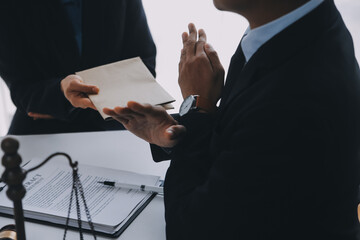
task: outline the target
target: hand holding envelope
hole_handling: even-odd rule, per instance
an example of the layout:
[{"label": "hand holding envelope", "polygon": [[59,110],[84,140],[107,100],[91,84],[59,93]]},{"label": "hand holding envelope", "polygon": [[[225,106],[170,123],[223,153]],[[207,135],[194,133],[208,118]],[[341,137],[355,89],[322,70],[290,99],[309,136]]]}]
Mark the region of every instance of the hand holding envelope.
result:
[{"label": "hand holding envelope", "polygon": [[147,103],[153,105],[164,105],[164,107],[169,109],[173,107],[170,103],[176,100],[171,96],[157,83],[155,79],[139,57],[129,59],[109,64],[75,73],[82,78],[85,84],[98,86],[99,90],[98,94],[88,96],[99,112],[104,119],[110,118],[110,116],[103,113],[103,108],[115,108],[116,106],[125,107],[129,101],[134,101],[142,103]]},{"label": "hand holding envelope", "polygon": [[65,96],[74,107],[84,108],[91,108],[95,110],[96,110],[96,108],[89,98],[88,99],[87,94],[96,94],[99,92],[99,88],[97,86],[84,84],[82,78],[76,75],[70,75],[61,81],[61,89],[63,92]]}]

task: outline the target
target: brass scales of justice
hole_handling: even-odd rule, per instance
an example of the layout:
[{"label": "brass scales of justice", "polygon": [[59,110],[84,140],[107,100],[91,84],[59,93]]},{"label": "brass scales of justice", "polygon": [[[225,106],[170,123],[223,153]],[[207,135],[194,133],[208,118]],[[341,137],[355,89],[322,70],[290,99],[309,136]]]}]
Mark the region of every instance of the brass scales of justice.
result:
[{"label": "brass scales of justice", "polygon": [[[84,192],[78,173],[78,161],[73,162],[70,156],[66,153],[58,152],[50,155],[38,165],[27,170],[21,169],[22,158],[18,153],[19,143],[16,139],[7,137],[1,143],[1,147],[4,152],[2,159],[2,165],[6,168],[0,180],[8,186],[6,193],[9,199],[13,201],[14,209],[14,215],[16,235],[13,239],[22,240],[26,240],[24,220],[24,213],[22,204],[22,200],[26,194],[26,190],[23,184],[27,174],[41,167],[56,156],[64,156],[69,162],[69,164],[72,169],[72,188],[70,196],[68,212],[65,227],[63,239],[66,239],[67,229],[68,231],[72,202],[75,197],[75,202],[77,214],[77,219],[80,239],[84,239],[83,234],[81,217],[80,202],[82,201],[90,228],[92,234],[95,240],[96,236],[89,209],[86,203]],[[13,238],[4,238],[8,240]]]}]

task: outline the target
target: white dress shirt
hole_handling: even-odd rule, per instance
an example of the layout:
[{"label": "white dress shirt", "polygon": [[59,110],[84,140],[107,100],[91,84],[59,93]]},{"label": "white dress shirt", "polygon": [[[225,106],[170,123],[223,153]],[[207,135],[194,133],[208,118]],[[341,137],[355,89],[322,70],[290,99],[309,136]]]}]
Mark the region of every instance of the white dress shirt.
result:
[{"label": "white dress shirt", "polygon": [[260,47],[276,35],[295,22],[303,17],[309,13],[321,4],[325,0],[311,0],[300,7],[285,15],[266,24],[256,28],[252,29],[248,27],[244,34],[241,44],[242,49],[247,63],[252,56],[253,56]]}]

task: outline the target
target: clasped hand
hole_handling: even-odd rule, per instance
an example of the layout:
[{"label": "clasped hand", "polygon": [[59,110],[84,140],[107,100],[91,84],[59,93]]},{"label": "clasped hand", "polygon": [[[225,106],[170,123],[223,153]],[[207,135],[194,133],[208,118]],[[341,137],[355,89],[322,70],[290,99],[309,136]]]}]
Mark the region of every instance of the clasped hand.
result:
[{"label": "clasped hand", "polygon": [[183,47],[179,64],[179,77],[178,82],[184,99],[190,95],[200,95],[201,97],[206,99],[215,106],[218,100],[220,99],[222,90],[224,83],[224,71],[217,54],[210,44],[207,43],[207,37],[205,31],[201,29],[197,32],[195,25],[191,23],[189,25],[189,34],[185,32],[182,35]]},{"label": "clasped hand", "polygon": [[[222,89],[224,84],[224,70],[215,51],[210,45],[206,43],[206,35],[204,30],[197,31],[194,24],[189,24],[189,33],[182,33],[183,47],[181,53],[181,57],[179,65],[179,77],[178,82],[180,86],[183,97],[185,98],[190,95],[199,95],[206,99],[210,102],[215,105],[220,98]],[[134,102],[129,102],[127,107],[117,107],[113,109],[103,108],[104,113],[111,116],[123,124],[125,128],[144,140],[162,147],[173,147],[179,142],[186,132],[186,128],[180,124],[167,113],[165,109],[159,106],[154,106],[147,104],[142,104]]]}]

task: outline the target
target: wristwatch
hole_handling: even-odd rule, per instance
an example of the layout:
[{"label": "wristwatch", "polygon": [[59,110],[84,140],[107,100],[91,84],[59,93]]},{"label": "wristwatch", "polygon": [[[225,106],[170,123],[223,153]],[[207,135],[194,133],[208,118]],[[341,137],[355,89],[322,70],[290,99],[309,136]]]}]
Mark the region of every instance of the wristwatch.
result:
[{"label": "wristwatch", "polygon": [[207,99],[203,98],[198,95],[190,95],[184,100],[180,107],[179,114],[181,116],[183,116],[192,111],[195,111],[202,110],[208,113],[211,113],[216,111],[216,106],[212,105]]}]

